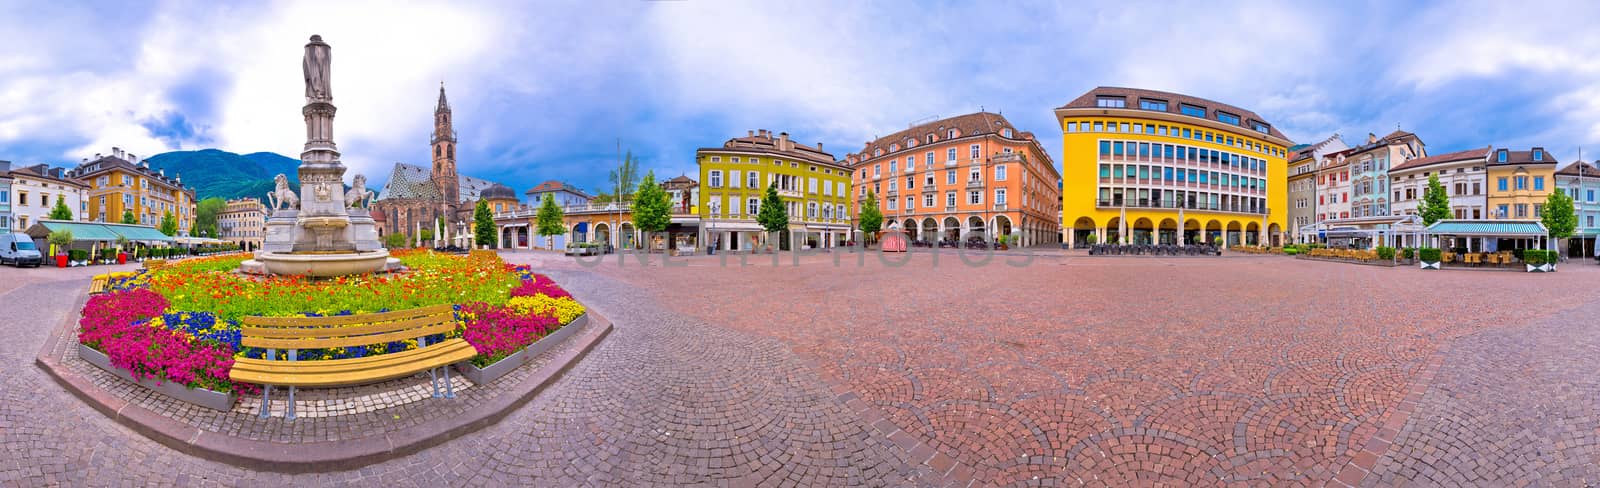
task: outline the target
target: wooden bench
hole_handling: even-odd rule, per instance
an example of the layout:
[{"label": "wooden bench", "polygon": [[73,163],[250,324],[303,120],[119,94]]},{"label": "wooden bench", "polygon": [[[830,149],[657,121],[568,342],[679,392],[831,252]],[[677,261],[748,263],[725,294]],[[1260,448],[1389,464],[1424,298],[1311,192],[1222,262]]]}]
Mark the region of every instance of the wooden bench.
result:
[{"label": "wooden bench", "polygon": [[[269,317],[249,316],[242,319],[241,346],[267,349],[262,359],[237,358],[230,372],[231,380],[264,386],[260,417],[269,417],[269,397],[273,386],[289,386],[289,399],[285,418],[294,419],[294,394],[297,387],[331,387],[372,383],[429,371],[435,397],[454,398],[453,387],[449,381],[449,366],[476,356],[478,352],[462,338],[454,338],[428,345],[426,336],[450,332],[456,328],[452,305],[447,304],[407,310],[358,315],[318,317]],[[357,358],[297,361],[298,351],[305,349],[326,349],[388,343],[416,338],[418,349]],[[438,369],[442,368],[446,394],[440,395]],[[278,350],[286,350],[287,360],[275,360]]]},{"label": "wooden bench", "polygon": [[109,275],[97,275],[92,278],[88,293],[92,295],[103,293],[109,288]]}]

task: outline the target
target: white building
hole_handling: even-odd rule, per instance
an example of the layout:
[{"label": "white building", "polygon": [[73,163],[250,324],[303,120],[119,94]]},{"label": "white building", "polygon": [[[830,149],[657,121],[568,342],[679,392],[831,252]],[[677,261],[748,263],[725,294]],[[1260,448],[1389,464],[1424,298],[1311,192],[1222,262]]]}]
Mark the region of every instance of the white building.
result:
[{"label": "white building", "polygon": [[1350,194],[1351,188],[1349,163],[1346,159],[1349,149],[1329,154],[1323,157],[1317,170],[1315,194],[1317,199],[1315,223],[1321,224],[1325,221],[1350,217]]},{"label": "white building", "polygon": [[63,201],[72,212],[74,220],[83,220],[87,212],[86,194],[88,186],[68,176],[63,168],[51,168],[44,164],[11,169],[7,175],[11,179],[10,196],[11,229],[21,231],[42,219],[46,219],[58,201]]},{"label": "white building", "polygon": [[1493,152],[1490,146],[1409,160],[1392,168],[1389,173],[1393,215],[1416,215],[1431,176],[1437,175],[1449,198],[1453,219],[1486,219],[1487,199],[1487,177],[1486,166],[1489,155]]},{"label": "white building", "polygon": [[1600,234],[1600,168],[1593,164],[1579,161],[1557,171],[1555,176],[1557,188],[1568,193],[1573,200],[1577,218],[1577,229],[1569,242],[1569,246],[1582,243],[1583,247],[1577,254],[1581,256],[1595,256],[1595,240]]}]

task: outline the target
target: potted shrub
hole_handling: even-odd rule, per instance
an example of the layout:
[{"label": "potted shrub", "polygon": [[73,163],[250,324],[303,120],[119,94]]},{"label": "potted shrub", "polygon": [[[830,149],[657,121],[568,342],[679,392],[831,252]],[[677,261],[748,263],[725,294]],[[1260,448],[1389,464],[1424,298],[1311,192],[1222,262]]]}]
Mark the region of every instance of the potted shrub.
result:
[{"label": "potted shrub", "polygon": [[1428,247],[1418,249],[1417,254],[1421,269],[1431,269],[1436,270],[1440,269],[1441,254],[1441,250],[1437,248]]},{"label": "potted shrub", "polygon": [[1414,260],[1416,256],[1416,248],[1406,247],[1401,249],[1401,256],[1408,264]]},{"label": "potted shrub", "polygon": [[1535,250],[1526,250],[1522,252],[1527,272],[1555,272],[1558,258],[1555,251]]},{"label": "potted shrub", "polygon": [[124,236],[118,236],[116,240],[116,251],[115,255],[117,264],[126,264],[128,256],[125,251],[130,241]]},{"label": "potted shrub", "polygon": [[76,249],[72,249],[68,251],[70,264],[73,266],[80,266],[88,264],[89,256],[90,258],[88,250]]},{"label": "potted shrub", "polygon": [[99,250],[100,258],[100,264],[111,264],[115,262],[117,253],[115,249],[109,248]]},{"label": "potted shrub", "polygon": [[1213,238],[1213,244],[1216,249],[1216,255],[1222,255],[1223,243],[1223,239],[1220,235]]},{"label": "potted shrub", "polygon": [[1008,235],[999,235],[996,239],[996,250],[1007,250],[1009,237]]},{"label": "potted shrub", "polygon": [[1376,251],[1379,260],[1386,261],[1394,261],[1396,248],[1385,246],[1377,246]]},{"label": "potted shrub", "polygon": [[58,267],[63,268],[68,267],[68,255],[67,248],[73,240],[73,234],[68,230],[63,229],[50,232],[47,238],[52,247],[52,251],[55,253],[55,259]]}]

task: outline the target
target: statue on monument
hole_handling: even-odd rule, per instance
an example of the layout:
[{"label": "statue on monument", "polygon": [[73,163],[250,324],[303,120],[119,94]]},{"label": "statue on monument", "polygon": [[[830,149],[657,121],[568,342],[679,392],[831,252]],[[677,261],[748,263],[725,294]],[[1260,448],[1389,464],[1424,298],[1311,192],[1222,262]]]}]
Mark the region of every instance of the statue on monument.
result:
[{"label": "statue on monument", "polygon": [[305,53],[303,59],[303,71],[306,84],[306,90],[305,95],[308,100],[331,100],[331,47],[322,41],[320,35],[313,35],[305,48]]}]

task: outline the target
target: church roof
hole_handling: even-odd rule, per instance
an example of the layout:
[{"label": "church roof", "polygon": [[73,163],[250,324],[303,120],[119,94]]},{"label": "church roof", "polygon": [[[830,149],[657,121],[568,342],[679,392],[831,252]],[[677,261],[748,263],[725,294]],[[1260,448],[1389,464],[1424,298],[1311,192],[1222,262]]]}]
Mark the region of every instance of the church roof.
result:
[{"label": "church roof", "polygon": [[[429,168],[396,162],[383,188],[378,194],[377,200],[400,199],[440,199],[440,193],[430,178]],[[469,202],[478,200],[481,192],[498,183],[468,176],[458,175],[460,202]]]}]

